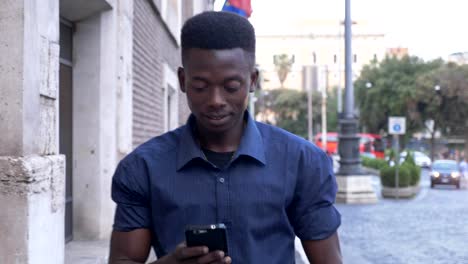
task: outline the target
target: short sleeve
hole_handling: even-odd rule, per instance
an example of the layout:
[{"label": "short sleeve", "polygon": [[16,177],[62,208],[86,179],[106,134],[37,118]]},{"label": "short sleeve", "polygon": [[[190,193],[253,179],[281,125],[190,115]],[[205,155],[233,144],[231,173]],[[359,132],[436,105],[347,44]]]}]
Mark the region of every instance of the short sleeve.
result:
[{"label": "short sleeve", "polygon": [[113,177],[112,184],[112,199],[117,204],[114,221],[113,229],[117,231],[129,231],[141,228],[151,228],[151,210],[149,202],[149,187],[147,175],[143,160],[139,160],[131,157],[123,160],[118,166]]},{"label": "short sleeve", "polygon": [[296,235],[302,240],[319,240],[327,238],[336,232],[341,223],[341,217],[334,205],[337,189],[336,180],[333,171],[332,160],[322,151],[315,149],[303,151],[299,162],[297,179],[294,197],[292,202],[288,208],[288,215]]}]

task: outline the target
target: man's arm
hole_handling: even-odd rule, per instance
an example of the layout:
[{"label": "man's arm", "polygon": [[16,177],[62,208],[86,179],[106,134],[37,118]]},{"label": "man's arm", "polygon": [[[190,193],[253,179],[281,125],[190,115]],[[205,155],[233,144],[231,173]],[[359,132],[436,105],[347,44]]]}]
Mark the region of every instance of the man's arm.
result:
[{"label": "man's arm", "polygon": [[342,264],[342,259],[339,241],[338,235],[336,232],[328,238],[321,240],[302,240],[302,244],[305,252],[310,263],[317,264]]},{"label": "man's arm", "polygon": [[[151,232],[147,229],[138,229],[128,232],[123,232],[113,231],[112,233],[110,251],[109,264],[140,264],[145,263],[148,257],[151,246]],[[191,247],[189,248],[183,243],[177,246],[174,252],[157,260],[157,261],[152,264],[168,264],[189,263],[212,264],[230,264],[232,260],[229,256],[225,256],[223,252],[218,251],[208,252],[208,248],[203,246],[197,247]]]},{"label": "man's arm", "polygon": [[151,245],[151,234],[150,230],[146,229],[137,229],[132,231],[126,232],[112,231],[110,250],[109,264],[124,264],[141,263],[145,263],[148,257],[150,251]]}]

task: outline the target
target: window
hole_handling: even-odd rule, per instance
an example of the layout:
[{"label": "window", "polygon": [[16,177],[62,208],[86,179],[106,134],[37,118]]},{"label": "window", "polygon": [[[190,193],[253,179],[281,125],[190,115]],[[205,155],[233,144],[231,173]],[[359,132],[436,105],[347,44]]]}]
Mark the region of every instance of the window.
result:
[{"label": "window", "polygon": [[337,56],[338,55],[334,54],[334,62],[336,65],[337,61]]},{"label": "window", "polygon": [[316,64],[316,58],[317,60],[316,55],[316,54],[314,51],[312,55],[313,57],[313,63]]},{"label": "window", "polygon": [[354,54],[354,63],[357,63],[357,54]]},{"label": "window", "polygon": [[177,89],[178,85],[177,76],[173,70],[166,64],[164,64],[164,83],[163,81],[164,89],[164,131],[169,131],[174,129],[178,127],[179,123],[178,116],[179,116],[178,101],[178,93]]},{"label": "window", "polygon": [[165,22],[171,33],[176,40],[178,43],[179,41],[179,31],[181,27],[182,16],[181,1],[182,0],[162,0],[161,5],[161,12],[162,18]]}]

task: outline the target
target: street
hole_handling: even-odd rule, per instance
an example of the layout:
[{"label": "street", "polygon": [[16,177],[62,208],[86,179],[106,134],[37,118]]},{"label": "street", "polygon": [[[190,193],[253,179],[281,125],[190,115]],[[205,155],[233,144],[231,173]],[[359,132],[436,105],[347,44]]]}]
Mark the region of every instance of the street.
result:
[{"label": "street", "polygon": [[382,199],[380,192],[380,184],[378,176],[374,178],[373,185],[377,191],[379,202],[374,205],[355,205],[337,204],[338,209],[342,215],[342,225],[339,232],[345,264],[387,263],[391,264],[408,263],[468,263],[468,200],[468,190],[464,189],[459,190],[451,186],[438,186],[434,189],[430,188],[429,170],[423,169],[421,177],[421,191],[414,199],[404,200]]}]

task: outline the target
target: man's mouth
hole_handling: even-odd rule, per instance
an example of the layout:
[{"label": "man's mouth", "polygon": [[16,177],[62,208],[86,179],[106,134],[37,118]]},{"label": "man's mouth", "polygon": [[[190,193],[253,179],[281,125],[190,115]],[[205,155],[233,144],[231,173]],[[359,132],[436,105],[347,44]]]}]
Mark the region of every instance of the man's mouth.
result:
[{"label": "man's mouth", "polygon": [[227,116],[228,115],[207,115],[207,118],[214,120],[220,120]]}]

